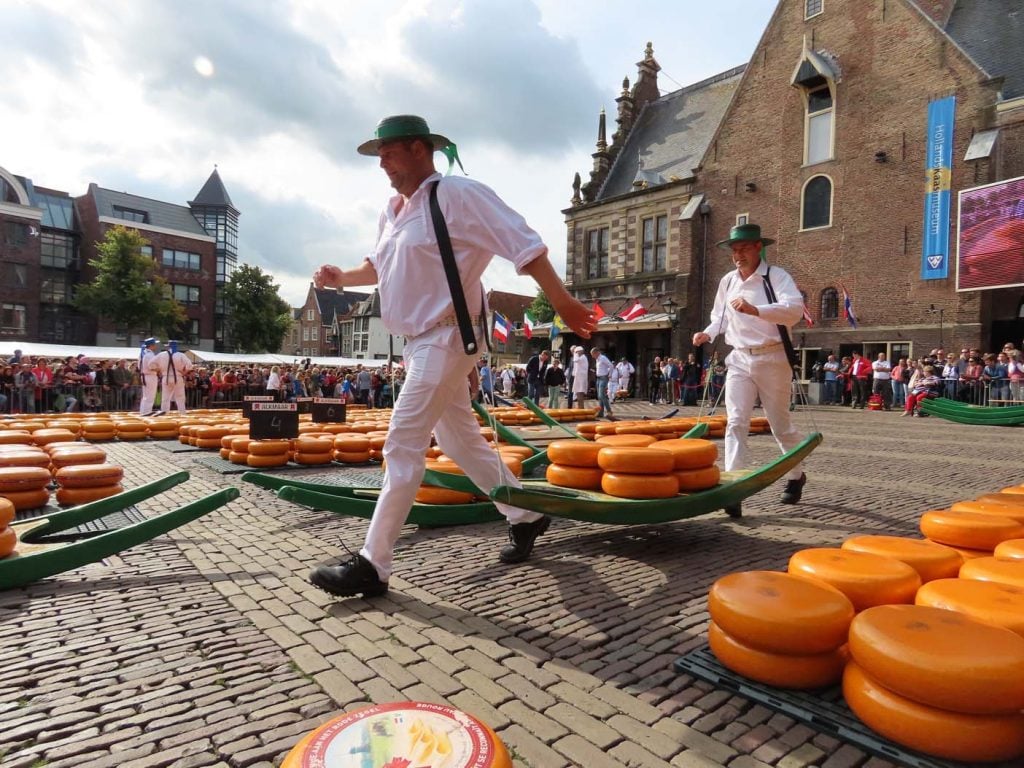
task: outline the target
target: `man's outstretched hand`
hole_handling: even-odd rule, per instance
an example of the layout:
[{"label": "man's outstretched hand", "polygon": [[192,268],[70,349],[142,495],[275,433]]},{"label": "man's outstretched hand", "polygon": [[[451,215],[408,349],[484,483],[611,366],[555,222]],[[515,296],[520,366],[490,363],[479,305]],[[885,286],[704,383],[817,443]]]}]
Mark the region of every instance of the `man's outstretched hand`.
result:
[{"label": "man's outstretched hand", "polygon": [[583,338],[589,338],[596,329],[598,319],[593,311],[574,298],[569,297],[567,301],[562,301],[555,308],[562,320],[579,336]]},{"label": "man's outstretched hand", "polygon": [[314,286],[318,289],[333,287],[339,289],[343,288],[341,281],[341,270],[335,266],[326,264],[319,267],[315,272],[313,276]]}]

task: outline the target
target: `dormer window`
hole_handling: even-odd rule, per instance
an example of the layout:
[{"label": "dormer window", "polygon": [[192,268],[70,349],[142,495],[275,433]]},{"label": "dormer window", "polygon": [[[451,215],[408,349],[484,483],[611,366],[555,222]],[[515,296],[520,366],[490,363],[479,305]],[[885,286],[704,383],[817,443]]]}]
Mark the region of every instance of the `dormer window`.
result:
[{"label": "dormer window", "polygon": [[827,53],[810,50],[805,39],[804,47],[791,79],[791,85],[800,90],[805,105],[804,146],[804,165],[813,165],[834,159],[835,109],[836,88],[840,79],[838,65],[834,58]]}]

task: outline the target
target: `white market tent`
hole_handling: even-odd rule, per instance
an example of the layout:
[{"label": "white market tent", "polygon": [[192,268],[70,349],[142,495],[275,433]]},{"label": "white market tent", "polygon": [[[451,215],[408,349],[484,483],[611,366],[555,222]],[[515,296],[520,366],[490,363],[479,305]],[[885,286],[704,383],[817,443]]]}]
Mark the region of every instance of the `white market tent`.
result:
[{"label": "white market tent", "polygon": [[[18,348],[24,356],[35,357],[41,356],[51,360],[61,360],[83,354],[90,360],[138,360],[140,352],[140,347],[106,347],[61,345],[19,341],[5,341],[0,341],[0,359],[7,360]],[[230,364],[257,365],[271,365],[296,364],[303,358],[267,353],[261,354],[219,353],[202,350],[186,350],[192,360],[208,367]],[[387,361],[336,357],[312,357],[311,364],[318,367],[354,367],[359,364],[372,368],[384,365]]]}]

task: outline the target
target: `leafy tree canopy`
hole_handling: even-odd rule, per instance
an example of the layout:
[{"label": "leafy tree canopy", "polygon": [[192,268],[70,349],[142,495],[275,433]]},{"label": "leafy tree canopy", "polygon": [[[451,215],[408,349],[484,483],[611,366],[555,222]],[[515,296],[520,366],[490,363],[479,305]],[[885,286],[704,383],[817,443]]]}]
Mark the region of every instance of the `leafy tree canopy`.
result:
[{"label": "leafy tree canopy", "polygon": [[279,289],[270,274],[265,273],[257,266],[243,264],[236,268],[223,290],[228,317],[228,329],[231,340],[237,351],[247,353],[277,352],[291,327],[291,307],[279,294]]},{"label": "leafy tree canopy", "polygon": [[534,319],[540,323],[550,322],[554,318],[555,312],[553,307],[543,291],[538,291],[537,295],[527,310]]}]

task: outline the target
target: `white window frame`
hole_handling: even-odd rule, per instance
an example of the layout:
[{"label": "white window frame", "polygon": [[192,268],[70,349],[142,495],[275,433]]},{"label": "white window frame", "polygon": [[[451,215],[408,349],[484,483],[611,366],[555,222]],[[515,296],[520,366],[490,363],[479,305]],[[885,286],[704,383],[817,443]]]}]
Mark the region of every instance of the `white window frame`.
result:
[{"label": "white window frame", "polygon": [[[825,85],[816,87],[812,89],[802,88],[804,103],[804,145],[803,166],[808,167],[835,160],[835,140],[836,126],[835,122],[836,108],[836,95],[834,85],[831,81],[827,81]],[[809,156],[810,146],[810,128],[812,119],[826,115],[827,113],[829,117],[829,149],[827,158],[811,161]],[[819,91],[823,87],[828,88],[831,98],[831,107],[813,113],[809,113],[809,101],[811,93]]]},{"label": "white window frame", "polygon": [[311,330],[310,339],[312,341],[318,341],[319,337],[318,328],[314,326]]},{"label": "white window frame", "polygon": [[308,327],[303,327],[303,341],[307,343],[310,339],[310,331]]},{"label": "white window frame", "polygon": [[[809,177],[803,184],[801,188],[800,201],[800,232],[818,231],[832,227],[834,222],[834,213],[835,183],[830,175],[822,173],[818,173]],[[830,185],[829,208],[829,219],[827,224],[806,228],[804,228],[804,213],[806,202],[805,198],[807,187],[811,181],[818,178],[826,178]]]},{"label": "white window frame", "polygon": [[825,0],[818,0],[820,4],[817,11],[810,13],[809,12],[811,5],[816,0],[804,0],[805,21],[820,15],[824,12]]},{"label": "white window frame", "polygon": [[307,320],[312,322],[315,318],[314,310],[312,309],[308,309],[307,312]]},{"label": "white window frame", "polygon": [[735,223],[736,226],[741,226],[747,224],[750,220],[750,216],[749,212],[736,214]]}]

